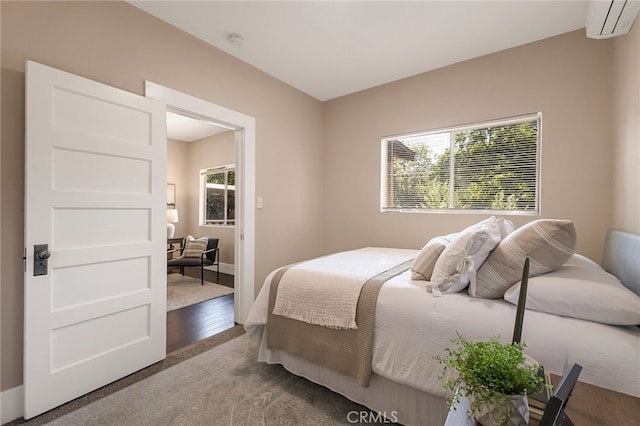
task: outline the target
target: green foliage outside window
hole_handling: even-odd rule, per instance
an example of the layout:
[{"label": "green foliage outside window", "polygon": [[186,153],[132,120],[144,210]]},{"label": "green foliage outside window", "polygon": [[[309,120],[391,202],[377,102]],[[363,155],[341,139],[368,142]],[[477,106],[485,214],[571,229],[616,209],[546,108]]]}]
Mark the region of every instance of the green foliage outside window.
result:
[{"label": "green foliage outside window", "polygon": [[219,225],[235,225],[235,172],[233,168],[226,168],[219,171],[213,171],[204,173],[205,177],[204,200],[204,224]]},{"label": "green foliage outside window", "polygon": [[[421,139],[418,135],[401,141],[416,155],[412,158],[404,153],[395,157],[392,152],[390,156],[392,170],[387,170],[387,199],[385,209],[447,209],[515,211],[537,211],[538,134],[540,121],[536,118],[515,123],[429,134]],[[429,142],[437,137],[450,140],[446,145]],[[399,143],[398,139],[387,141],[389,151]],[[451,168],[451,146],[454,150],[453,163]],[[450,175],[453,167],[453,181]]]}]

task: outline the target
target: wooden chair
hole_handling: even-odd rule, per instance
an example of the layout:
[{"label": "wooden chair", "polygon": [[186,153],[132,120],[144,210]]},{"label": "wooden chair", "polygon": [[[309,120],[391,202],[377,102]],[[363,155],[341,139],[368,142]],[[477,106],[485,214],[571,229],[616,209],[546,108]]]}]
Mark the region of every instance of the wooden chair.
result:
[{"label": "wooden chair", "polygon": [[219,250],[218,246],[219,242],[219,238],[208,238],[207,246],[201,257],[183,257],[184,245],[178,249],[172,251],[180,251],[181,256],[167,261],[167,267],[179,267],[181,275],[184,275],[184,267],[199,267],[201,270],[201,284],[204,285],[204,267],[216,265],[217,270],[216,280],[219,281]]}]

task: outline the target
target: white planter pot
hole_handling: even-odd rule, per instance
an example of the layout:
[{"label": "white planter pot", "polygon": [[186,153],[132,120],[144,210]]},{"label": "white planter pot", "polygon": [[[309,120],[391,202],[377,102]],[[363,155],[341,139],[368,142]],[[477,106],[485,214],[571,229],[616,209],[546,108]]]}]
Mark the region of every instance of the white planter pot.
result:
[{"label": "white planter pot", "polygon": [[[491,405],[483,405],[477,408],[473,413],[475,419],[484,426],[528,426],[529,418],[528,400],[526,395],[500,395],[495,404]],[[473,397],[468,395],[469,402],[473,405]]]}]

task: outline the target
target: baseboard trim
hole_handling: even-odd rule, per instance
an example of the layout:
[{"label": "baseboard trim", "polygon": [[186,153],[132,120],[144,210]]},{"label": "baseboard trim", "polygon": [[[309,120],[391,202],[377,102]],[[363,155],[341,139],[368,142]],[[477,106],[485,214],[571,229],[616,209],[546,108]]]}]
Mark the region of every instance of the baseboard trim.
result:
[{"label": "baseboard trim", "polygon": [[24,409],[23,390],[23,386],[21,385],[16,387],[0,392],[0,424],[4,425],[5,424],[22,417]]},{"label": "baseboard trim", "polygon": [[[232,264],[220,263],[220,272],[223,273],[230,275],[235,275],[235,265]],[[208,266],[204,268],[206,269],[215,272],[217,268],[214,266]]]}]

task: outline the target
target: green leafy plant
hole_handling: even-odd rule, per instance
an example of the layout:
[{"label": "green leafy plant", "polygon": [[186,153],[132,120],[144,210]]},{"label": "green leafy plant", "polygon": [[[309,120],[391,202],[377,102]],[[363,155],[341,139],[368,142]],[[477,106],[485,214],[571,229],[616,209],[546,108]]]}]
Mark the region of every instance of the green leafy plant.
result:
[{"label": "green leafy plant", "polygon": [[508,418],[510,406],[501,402],[508,395],[522,395],[540,392],[544,386],[543,381],[538,375],[538,366],[527,364],[523,353],[524,343],[503,344],[498,335],[486,341],[471,342],[464,338],[460,333],[456,331],[457,337],[451,341],[456,344],[455,348],[445,348],[446,355],[435,357],[444,367],[439,379],[446,378],[442,386],[453,392],[448,402],[455,410],[463,395],[470,397],[470,405],[469,416],[481,406],[490,405],[496,410],[499,418]]}]

